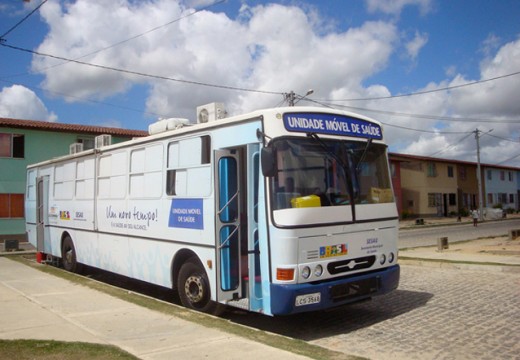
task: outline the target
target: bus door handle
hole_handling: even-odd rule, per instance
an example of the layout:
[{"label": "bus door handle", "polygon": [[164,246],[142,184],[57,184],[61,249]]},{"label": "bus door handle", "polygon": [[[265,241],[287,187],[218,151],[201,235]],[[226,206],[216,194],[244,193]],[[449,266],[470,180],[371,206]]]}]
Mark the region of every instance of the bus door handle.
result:
[{"label": "bus door handle", "polygon": [[223,247],[227,245],[227,244],[230,240],[233,235],[238,231],[238,226],[235,226],[235,228],[227,237],[224,242],[222,242],[220,246],[218,248],[219,250],[223,248]]}]

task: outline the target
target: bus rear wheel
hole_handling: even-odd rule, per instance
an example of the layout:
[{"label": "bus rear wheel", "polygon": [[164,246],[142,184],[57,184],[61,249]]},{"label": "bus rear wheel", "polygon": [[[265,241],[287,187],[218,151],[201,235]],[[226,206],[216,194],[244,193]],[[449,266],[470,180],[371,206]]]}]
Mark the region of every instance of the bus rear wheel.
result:
[{"label": "bus rear wheel", "polygon": [[182,305],[188,308],[199,311],[208,313],[217,314],[219,313],[219,306],[211,300],[211,292],[207,275],[203,268],[197,260],[198,259],[190,258],[181,267],[179,273],[177,285],[180,300]]},{"label": "bus rear wheel", "polygon": [[76,259],[76,253],[74,245],[72,240],[70,236],[66,236],[63,241],[62,248],[62,256],[63,268],[68,271],[74,273],[79,271],[79,266]]}]

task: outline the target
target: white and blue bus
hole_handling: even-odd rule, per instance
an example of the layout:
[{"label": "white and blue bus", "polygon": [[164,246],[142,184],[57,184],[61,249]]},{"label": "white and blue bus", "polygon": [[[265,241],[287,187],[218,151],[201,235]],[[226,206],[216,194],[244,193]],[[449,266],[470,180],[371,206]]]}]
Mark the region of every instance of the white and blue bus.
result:
[{"label": "white and blue bus", "polygon": [[220,103],[199,110],[197,125],[183,119],[167,119],[150,126],[150,136],[112,145],[101,138],[94,149],[82,151],[29,166],[27,172],[26,211],[28,240],[37,248],[40,259],[60,260],[66,270],[77,271],[82,264],[174,289],[185,307],[215,313],[223,304],[269,315],[284,315],[330,308],[384,294],[398,288],[400,270],[397,260],[398,219],[381,124],[356,114],[315,107],[290,107],[261,110],[244,115],[223,118]]}]

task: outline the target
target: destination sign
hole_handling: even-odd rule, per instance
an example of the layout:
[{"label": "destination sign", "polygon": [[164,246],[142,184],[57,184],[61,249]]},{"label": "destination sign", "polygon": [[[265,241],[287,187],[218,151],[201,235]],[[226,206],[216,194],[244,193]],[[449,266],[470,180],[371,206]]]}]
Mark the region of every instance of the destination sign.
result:
[{"label": "destination sign", "polygon": [[335,114],[309,113],[287,113],[283,115],[284,126],[287,131],[323,134],[369,138],[378,140],[382,140],[382,130],[380,125],[364,120],[352,117]]}]

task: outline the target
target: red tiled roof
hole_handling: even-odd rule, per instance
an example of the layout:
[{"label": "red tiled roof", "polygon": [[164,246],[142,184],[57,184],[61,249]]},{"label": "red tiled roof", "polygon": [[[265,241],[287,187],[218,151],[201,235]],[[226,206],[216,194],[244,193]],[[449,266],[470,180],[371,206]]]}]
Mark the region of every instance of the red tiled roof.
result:
[{"label": "red tiled roof", "polygon": [[[390,160],[405,161],[407,160],[414,161],[441,162],[453,164],[470,165],[477,166],[477,162],[450,159],[438,158],[417,155],[403,154],[389,152],[389,156]],[[488,167],[500,169],[512,170],[519,171],[520,168],[502,165],[495,165],[491,164],[481,163],[481,167]]]},{"label": "red tiled roof", "polygon": [[70,124],[50,122],[43,121],[25,120],[6,118],[0,118],[0,127],[8,127],[30,129],[35,130],[59,132],[66,132],[83,133],[96,135],[107,134],[117,136],[138,137],[147,136],[149,132],[138,130],[133,130],[117,128],[74,124]]}]

